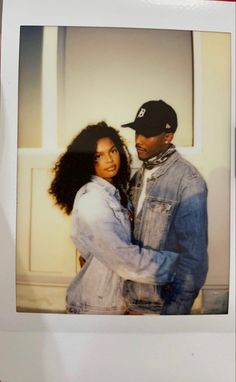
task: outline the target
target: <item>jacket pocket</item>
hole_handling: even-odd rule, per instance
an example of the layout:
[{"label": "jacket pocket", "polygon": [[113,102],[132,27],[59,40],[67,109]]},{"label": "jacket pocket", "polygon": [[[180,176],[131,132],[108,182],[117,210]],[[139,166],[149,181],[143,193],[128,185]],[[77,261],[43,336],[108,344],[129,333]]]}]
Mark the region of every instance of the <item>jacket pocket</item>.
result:
[{"label": "jacket pocket", "polygon": [[126,300],[128,304],[136,304],[140,305],[151,304],[157,304],[162,303],[162,301],[159,292],[160,287],[156,285],[144,284],[135,282],[128,280],[126,280],[124,284],[123,295]]},{"label": "jacket pocket", "polygon": [[144,223],[140,230],[142,236],[141,240],[143,244],[143,246],[147,246],[156,249],[162,249],[165,242],[167,233],[170,225],[171,219],[173,215],[176,202],[170,201],[160,200],[156,198],[150,197],[145,200],[143,207],[141,219]]}]

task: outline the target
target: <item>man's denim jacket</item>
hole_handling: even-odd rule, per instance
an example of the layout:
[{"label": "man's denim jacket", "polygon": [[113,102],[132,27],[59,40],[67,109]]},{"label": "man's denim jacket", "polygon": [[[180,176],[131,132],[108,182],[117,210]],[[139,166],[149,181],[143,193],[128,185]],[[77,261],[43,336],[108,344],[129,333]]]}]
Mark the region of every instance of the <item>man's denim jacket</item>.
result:
[{"label": "man's denim jacket", "polygon": [[92,180],[80,189],[75,198],[72,216],[73,225],[72,230],[72,238],[81,255],[87,260],[85,264],[69,286],[67,293],[67,310],[72,313],[119,314],[126,312],[126,305],[123,295],[123,289],[124,279],[153,284],[157,282],[161,285],[172,281],[174,277],[174,270],[178,255],[170,251],[165,252],[142,248],[131,243],[131,229],[127,210],[121,206],[119,192],[114,186],[101,178],[93,176]]},{"label": "man's denim jacket", "polygon": [[[170,156],[166,162],[157,168],[147,182],[146,194],[141,211],[135,216],[134,227],[134,244],[162,251],[172,251],[180,254],[177,265],[175,279],[172,285],[159,288],[153,285],[144,285],[126,281],[124,288],[127,301],[130,309],[153,312],[158,311],[159,306],[158,302],[160,292],[164,300],[164,307],[161,314],[185,314],[189,313],[194,300],[205,281],[208,269],[207,240],[207,189],[205,181],[194,166],[182,158],[177,151]],[[130,195],[135,210],[137,205],[142,186],[143,167],[141,167],[131,180]]]}]

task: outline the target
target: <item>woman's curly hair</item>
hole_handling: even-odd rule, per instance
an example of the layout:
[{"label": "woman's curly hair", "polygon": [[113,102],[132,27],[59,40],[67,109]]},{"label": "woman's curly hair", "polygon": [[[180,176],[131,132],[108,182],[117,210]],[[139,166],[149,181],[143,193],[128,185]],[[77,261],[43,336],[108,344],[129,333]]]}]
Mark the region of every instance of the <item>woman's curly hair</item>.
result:
[{"label": "woman's curly hair", "polygon": [[124,141],[117,130],[109,126],[103,121],[94,125],[90,125],[83,129],[72,141],[67,148],[66,152],[59,157],[53,169],[54,177],[49,189],[48,192],[54,199],[56,203],[68,216],[72,210],[75,197],[78,190],[85,184],[91,180],[92,175],[95,175],[95,169],[94,164],[97,142],[100,138],[110,138],[118,149],[120,156],[120,167],[118,173],[113,179],[113,184],[120,192],[122,205],[127,205],[127,200],[126,193],[130,176],[130,172],[131,156]]}]

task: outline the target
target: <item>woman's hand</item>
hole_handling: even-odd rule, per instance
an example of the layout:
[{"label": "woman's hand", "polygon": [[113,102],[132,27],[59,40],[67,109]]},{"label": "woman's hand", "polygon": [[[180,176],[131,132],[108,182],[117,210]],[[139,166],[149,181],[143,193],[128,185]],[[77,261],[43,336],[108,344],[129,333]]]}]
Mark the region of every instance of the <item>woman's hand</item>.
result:
[{"label": "woman's hand", "polygon": [[86,261],[80,254],[79,259],[80,267],[82,268],[86,262]]}]

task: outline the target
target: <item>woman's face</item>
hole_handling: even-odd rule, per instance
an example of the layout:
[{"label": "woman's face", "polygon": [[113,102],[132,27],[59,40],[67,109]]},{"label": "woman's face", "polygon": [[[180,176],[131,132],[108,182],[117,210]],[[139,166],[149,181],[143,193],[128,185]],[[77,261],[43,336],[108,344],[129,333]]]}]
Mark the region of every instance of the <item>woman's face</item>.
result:
[{"label": "woman's face", "polygon": [[120,155],[118,150],[113,142],[110,138],[102,138],[97,141],[97,145],[96,149],[94,167],[95,165],[95,174],[111,183],[112,183],[112,179],[116,176],[119,170],[120,166]]}]

